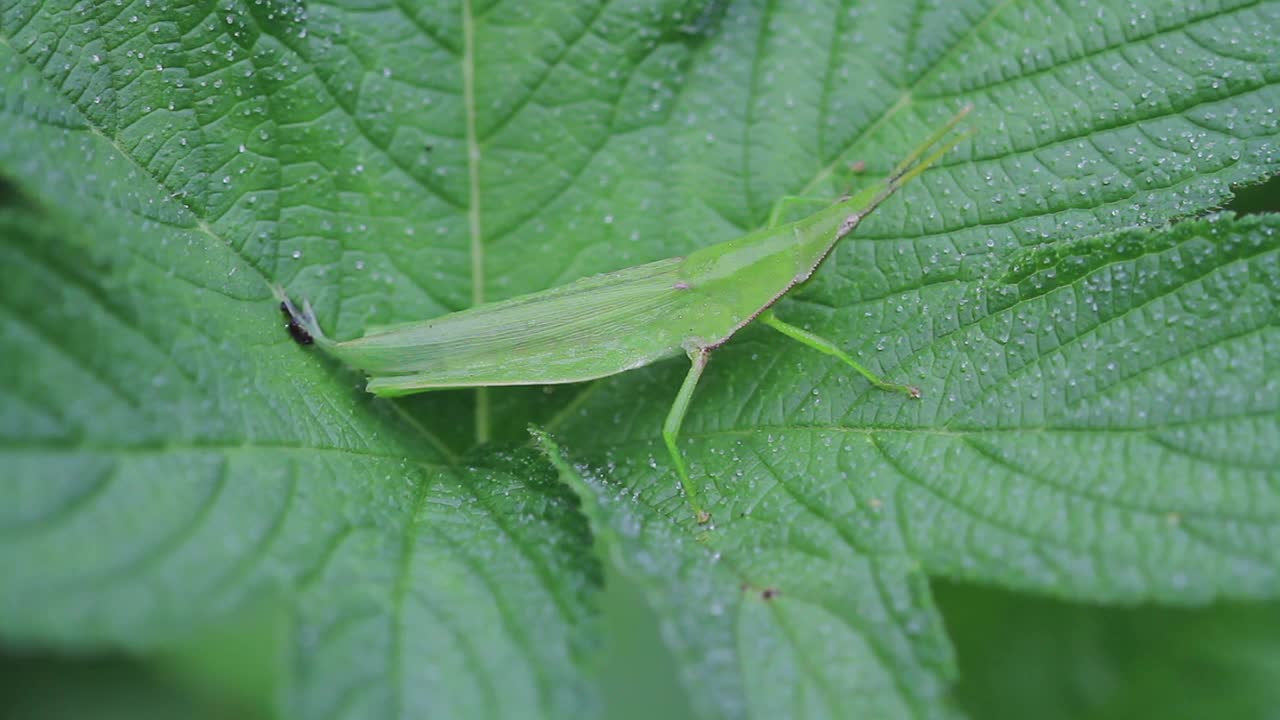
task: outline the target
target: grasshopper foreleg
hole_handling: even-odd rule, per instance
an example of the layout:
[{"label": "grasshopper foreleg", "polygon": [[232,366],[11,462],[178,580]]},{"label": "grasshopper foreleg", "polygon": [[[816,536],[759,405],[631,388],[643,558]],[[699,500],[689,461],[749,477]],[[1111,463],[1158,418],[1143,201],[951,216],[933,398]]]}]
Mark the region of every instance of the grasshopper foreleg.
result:
[{"label": "grasshopper foreleg", "polygon": [[760,314],[759,320],[790,338],[819,351],[838,358],[853,368],[879,389],[907,394],[909,397],[918,399],[921,395],[920,390],[914,386],[888,382],[859,363],[835,344],[821,337],[803,329],[780,320],[771,310]]}]

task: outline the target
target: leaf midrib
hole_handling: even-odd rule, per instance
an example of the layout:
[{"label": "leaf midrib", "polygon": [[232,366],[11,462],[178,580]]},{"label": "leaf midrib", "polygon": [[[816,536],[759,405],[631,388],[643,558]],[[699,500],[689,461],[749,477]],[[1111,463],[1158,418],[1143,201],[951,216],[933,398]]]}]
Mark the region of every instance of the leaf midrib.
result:
[{"label": "leaf midrib", "polygon": [[[475,85],[475,36],[474,19],[471,0],[462,0],[462,24],[464,40],[464,49],[461,65],[463,80],[463,100],[465,111],[469,201],[468,206],[469,247],[472,279],[472,307],[484,304],[486,295],[484,280],[485,266],[480,189],[480,172],[481,150],[478,136]],[[475,443],[480,446],[491,439],[491,424],[489,410],[489,396],[486,388],[477,386],[475,412]]]}]

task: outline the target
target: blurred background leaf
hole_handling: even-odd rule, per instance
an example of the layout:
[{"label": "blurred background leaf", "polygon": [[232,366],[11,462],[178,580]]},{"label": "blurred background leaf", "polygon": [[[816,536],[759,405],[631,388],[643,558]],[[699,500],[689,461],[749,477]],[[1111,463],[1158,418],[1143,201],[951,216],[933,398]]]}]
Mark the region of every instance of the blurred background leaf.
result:
[{"label": "blurred background leaf", "polygon": [[1088,607],[1017,595],[1003,591],[943,583],[937,590],[952,638],[958,648],[960,675],[957,693],[960,703],[975,717],[992,719],[1036,717],[1048,720],[1115,720],[1139,717],[1186,718],[1273,718],[1280,695],[1280,607],[1275,604],[1220,604],[1198,609],[1152,607],[1112,608]]}]

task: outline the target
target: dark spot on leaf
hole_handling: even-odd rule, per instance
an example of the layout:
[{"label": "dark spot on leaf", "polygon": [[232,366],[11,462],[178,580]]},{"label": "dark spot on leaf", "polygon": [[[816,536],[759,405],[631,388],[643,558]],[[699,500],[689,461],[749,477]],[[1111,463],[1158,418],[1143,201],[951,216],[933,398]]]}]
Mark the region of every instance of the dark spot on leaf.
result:
[{"label": "dark spot on leaf", "polygon": [[281,310],[287,320],[286,328],[294,341],[300,345],[310,345],[314,343],[314,339],[296,320],[290,312],[286,303],[281,301],[280,306]]},{"label": "dark spot on leaf", "polygon": [[312,345],[315,339],[303,328],[295,322],[291,321],[288,325],[288,329],[294,341],[301,345]]}]

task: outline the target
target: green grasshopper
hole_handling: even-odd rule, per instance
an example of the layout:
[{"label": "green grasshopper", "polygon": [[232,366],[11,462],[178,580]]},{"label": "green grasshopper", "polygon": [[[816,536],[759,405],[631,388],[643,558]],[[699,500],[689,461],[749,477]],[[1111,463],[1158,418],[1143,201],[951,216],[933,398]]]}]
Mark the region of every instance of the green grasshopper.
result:
[{"label": "green grasshopper", "polygon": [[749,323],[756,320],[812,348],[841,359],[878,388],[919,398],[918,388],[887,382],[868,370],[832,342],[780,320],[770,308],[789,291],[809,279],[833,248],[880,204],[968,136],[960,135],[926,156],[970,112],[967,106],[913,151],[882,181],[801,220],[779,225],[782,208],[795,197],[778,201],[765,228],[688,254],[589,277],[558,287],[476,307],[428,320],[369,327],[361,338],[336,343],[324,335],[307,301],[299,312],[279,288],[275,290],[289,318],[289,331],[298,342],[314,343],[347,365],[368,374],[367,391],[383,397],[448,388],[572,383],[597,379],[642,367],[685,352],[693,363],[664,422],[663,436],[687,499],[700,524],[709,520],[677,444],[681,425],[711,353]]}]

